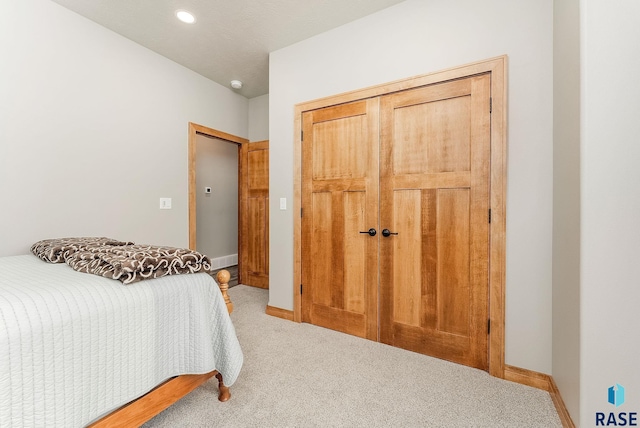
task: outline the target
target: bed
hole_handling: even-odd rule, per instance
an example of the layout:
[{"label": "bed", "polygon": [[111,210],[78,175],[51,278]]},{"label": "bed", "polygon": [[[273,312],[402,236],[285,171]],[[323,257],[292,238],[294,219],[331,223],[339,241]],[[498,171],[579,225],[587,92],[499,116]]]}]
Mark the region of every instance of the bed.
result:
[{"label": "bed", "polygon": [[126,285],[116,280],[76,271],[64,263],[46,263],[33,255],[0,258],[0,427],[40,426],[54,427],[109,426],[139,426],[214,375],[218,378],[221,402],[230,398],[228,389],[237,378],[244,359],[229,314],[232,306],[226,295],[228,272],[218,272],[219,289],[209,272],[170,275]]}]

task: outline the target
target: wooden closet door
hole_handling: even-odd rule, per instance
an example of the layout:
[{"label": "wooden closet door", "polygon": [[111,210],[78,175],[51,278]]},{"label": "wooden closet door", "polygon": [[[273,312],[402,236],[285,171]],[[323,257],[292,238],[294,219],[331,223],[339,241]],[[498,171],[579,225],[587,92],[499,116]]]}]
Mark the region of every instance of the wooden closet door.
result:
[{"label": "wooden closet door", "polygon": [[269,141],[262,141],[253,143],[246,143],[242,145],[243,154],[242,159],[242,190],[241,249],[240,280],[242,284],[268,289],[269,282]]},{"label": "wooden closet door", "polygon": [[303,113],[302,119],[303,138],[302,145],[303,166],[302,173],[302,321],[377,341],[378,235],[372,236],[363,232],[378,228],[378,152],[379,130],[378,98]]},{"label": "wooden closet door", "polygon": [[380,228],[396,234],[381,238],[380,294],[380,342],[479,368],[488,369],[488,273],[490,129],[490,75],[482,75],[383,96],[381,100]]}]

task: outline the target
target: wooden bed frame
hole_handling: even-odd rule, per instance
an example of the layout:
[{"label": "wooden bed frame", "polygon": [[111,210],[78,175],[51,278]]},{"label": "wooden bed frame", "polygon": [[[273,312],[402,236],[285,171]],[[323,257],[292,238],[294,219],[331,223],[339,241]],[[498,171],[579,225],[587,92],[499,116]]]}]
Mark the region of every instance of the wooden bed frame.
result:
[{"label": "wooden bed frame", "polygon": [[[229,389],[223,382],[222,376],[217,370],[205,374],[195,375],[182,375],[174,377],[162,383],[146,394],[120,408],[89,425],[90,428],[123,427],[138,427],[170,406],[215,375],[218,380],[219,392],[218,400],[223,402],[227,401],[231,396]],[[233,312],[233,305],[227,293],[230,274],[227,270],[221,270],[215,275],[229,313]]]}]

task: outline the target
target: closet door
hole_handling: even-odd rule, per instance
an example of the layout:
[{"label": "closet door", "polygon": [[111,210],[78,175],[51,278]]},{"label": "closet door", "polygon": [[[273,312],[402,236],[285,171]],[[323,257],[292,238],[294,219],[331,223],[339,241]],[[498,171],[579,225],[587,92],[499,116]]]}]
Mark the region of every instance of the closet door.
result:
[{"label": "closet door", "polygon": [[242,179],[242,205],[241,232],[241,247],[240,280],[242,284],[263,288],[268,288],[269,284],[269,141],[242,144],[242,160],[243,164],[241,169]]},{"label": "closet door", "polygon": [[490,129],[490,75],[482,75],[392,94],[381,98],[380,207],[380,228],[393,233],[380,239],[381,262],[380,267],[380,340],[385,343],[448,360],[483,369],[488,367],[488,273]]},{"label": "closet door", "polygon": [[302,121],[303,136],[302,147],[303,166],[302,171],[302,321],[377,341],[378,225],[378,152],[379,130],[378,99],[371,99],[303,113]]}]

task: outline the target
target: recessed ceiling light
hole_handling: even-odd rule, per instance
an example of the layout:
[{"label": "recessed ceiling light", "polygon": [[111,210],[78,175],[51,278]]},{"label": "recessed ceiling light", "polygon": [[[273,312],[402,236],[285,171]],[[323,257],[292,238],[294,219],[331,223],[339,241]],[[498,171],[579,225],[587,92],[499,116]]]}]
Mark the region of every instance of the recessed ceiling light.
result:
[{"label": "recessed ceiling light", "polygon": [[194,23],[196,20],[194,15],[189,12],[185,10],[177,10],[175,14],[177,18],[183,22],[190,24]]}]

